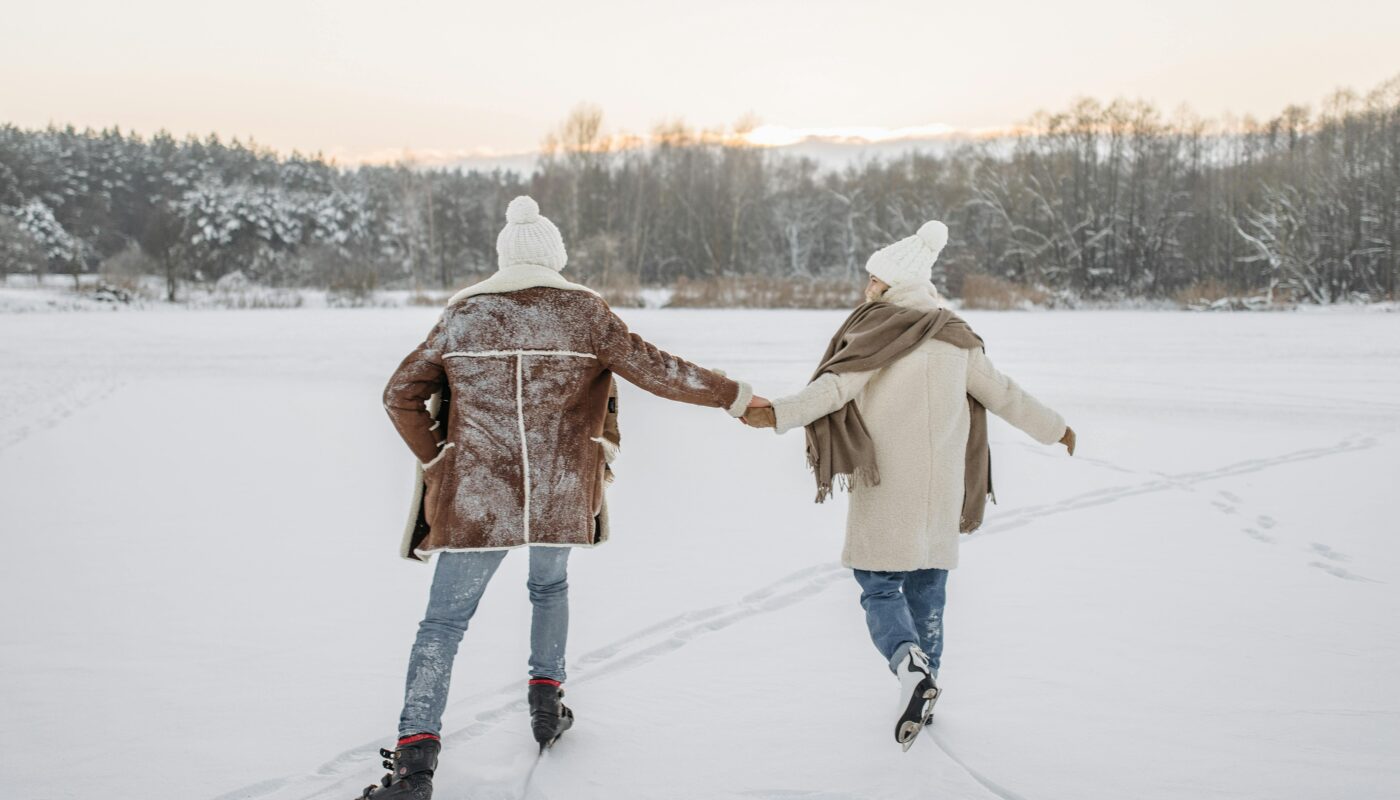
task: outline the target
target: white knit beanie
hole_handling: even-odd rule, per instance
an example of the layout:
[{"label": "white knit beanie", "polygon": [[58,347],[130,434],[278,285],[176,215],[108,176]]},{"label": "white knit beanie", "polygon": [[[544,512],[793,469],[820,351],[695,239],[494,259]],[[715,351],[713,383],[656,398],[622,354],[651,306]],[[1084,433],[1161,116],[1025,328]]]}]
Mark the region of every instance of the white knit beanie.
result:
[{"label": "white knit beanie", "polygon": [[529,264],[547,267],[560,272],[567,264],[567,255],[560,231],[549,219],[540,215],[538,204],[528,196],[518,196],[509,203],[506,211],[507,223],[497,239],[498,267],[502,269],[519,264]]},{"label": "white knit beanie", "polygon": [[932,278],[932,268],[947,241],[948,229],[942,221],[928,221],[920,227],[916,235],[908,237],[881,249],[872,254],[866,264],[866,271],[892,287],[916,283],[929,283]]}]

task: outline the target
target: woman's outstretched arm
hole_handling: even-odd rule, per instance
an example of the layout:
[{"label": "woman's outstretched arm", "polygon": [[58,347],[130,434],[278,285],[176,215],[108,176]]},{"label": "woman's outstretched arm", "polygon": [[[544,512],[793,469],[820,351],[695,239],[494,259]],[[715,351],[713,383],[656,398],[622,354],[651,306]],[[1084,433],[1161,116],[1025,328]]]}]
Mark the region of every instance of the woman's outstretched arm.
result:
[{"label": "woman's outstretched arm", "polygon": [[1043,404],[1008,377],[997,370],[981,349],[969,350],[967,382],[967,391],[989,410],[1043,444],[1054,444],[1066,436],[1067,427],[1062,416]]},{"label": "woman's outstretched arm", "polygon": [[776,422],[775,431],[780,434],[808,424],[837,410],[856,397],[878,370],[870,370],[862,372],[825,373],[810,383],[799,393],[772,401]]}]

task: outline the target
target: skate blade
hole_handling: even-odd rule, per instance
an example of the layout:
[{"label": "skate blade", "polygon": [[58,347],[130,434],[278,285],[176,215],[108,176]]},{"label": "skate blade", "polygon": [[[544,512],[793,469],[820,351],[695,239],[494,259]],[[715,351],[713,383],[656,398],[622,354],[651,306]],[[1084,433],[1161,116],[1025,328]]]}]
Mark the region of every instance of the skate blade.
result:
[{"label": "skate blade", "polygon": [[934,707],[942,691],[936,687],[925,692],[924,697],[927,700],[922,717],[922,725],[927,726],[931,724],[934,716]]},{"label": "skate blade", "polygon": [[566,725],[551,738],[546,740],[538,740],[541,754],[555,745],[571,725]]},{"label": "skate blade", "polygon": [[904,752],[909,750],[923,727],[922,723],[911,721],[906,721],[901,724],[897,739],[901,745]]},{"label": "skate blade", "polygon": [[571,709],[566,706],[562,706],[557,729],[551,738],[542,740],[538,738],[541,753],[553,746],[565,732],[571,729],[574,723],[574,715]]}]

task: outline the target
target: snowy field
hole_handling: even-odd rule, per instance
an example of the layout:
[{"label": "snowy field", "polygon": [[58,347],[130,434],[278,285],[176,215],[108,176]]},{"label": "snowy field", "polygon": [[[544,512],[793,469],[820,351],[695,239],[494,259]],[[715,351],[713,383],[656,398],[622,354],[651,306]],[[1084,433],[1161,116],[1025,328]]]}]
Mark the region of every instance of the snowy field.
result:
[{"label": "snowy field", "polygon": [[[521,553],[508,557],[464,642],[447,716],[439,800],[623,798],[1065,798],[1392,798],[1400,795],[1400,533],[1395,511],[1400,464],[1400,314],[976,313],[968,314],[998,365],[1065,415],[1080,435],[1074,459],[995,422],[992,433],[999,500],[951,579],[943,686],[935,727],[906,755],[890,737],[894,684],[865,634],[856,584],[838,565],[844,504],[814,505],[800,437],[748,430],[714,410],[667,404],[625,385],[612,543],[573,556],[569,700],[580,722],[536,768],[523,700],[529,612]],[[374,749],[392,742],[407,652],[426,599],[430,569],[395,558],[413,462],[380,408],[380,389],[393,367],[432,325],[432,309],[0,314],[0,597],[0,746],[6,761],[3,797],[20,799],[347,800],[382,773]],[[624,312],[626,319],[659,345],[779,395],[802,386],[841,312]]]}]

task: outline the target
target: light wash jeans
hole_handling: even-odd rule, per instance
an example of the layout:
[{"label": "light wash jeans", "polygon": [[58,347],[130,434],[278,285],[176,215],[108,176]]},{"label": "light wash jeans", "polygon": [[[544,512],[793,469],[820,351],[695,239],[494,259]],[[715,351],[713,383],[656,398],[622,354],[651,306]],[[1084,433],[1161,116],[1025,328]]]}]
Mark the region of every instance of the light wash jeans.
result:
[{"label": "light wash jeans", "polygon": [[[440,734],[454,660],[461,640],[490,581],[508,550],[445,552],[438,554],[429,602],[411,652],[407,674],[404,705],[399,724],[400,738],[420,733]],[[570,547],[529,547],[529,578],[527,584],[533,609],[531,636],[530,677],[565,681],[565,652],[568,628],[567,563]]]},{"label": "light wash jeans", "polygon": [[862,588],[861,603],[866,613],[867,626],[875,646],[888,661],[893,672],[907,655],[911,646],[917,644],[928,657],[931,672],[936,676],[940,665],[943,646],[943,615],[946,599],[947,570],[937,568],[904,572],[885,572],[854,570],[855,578]]}]

